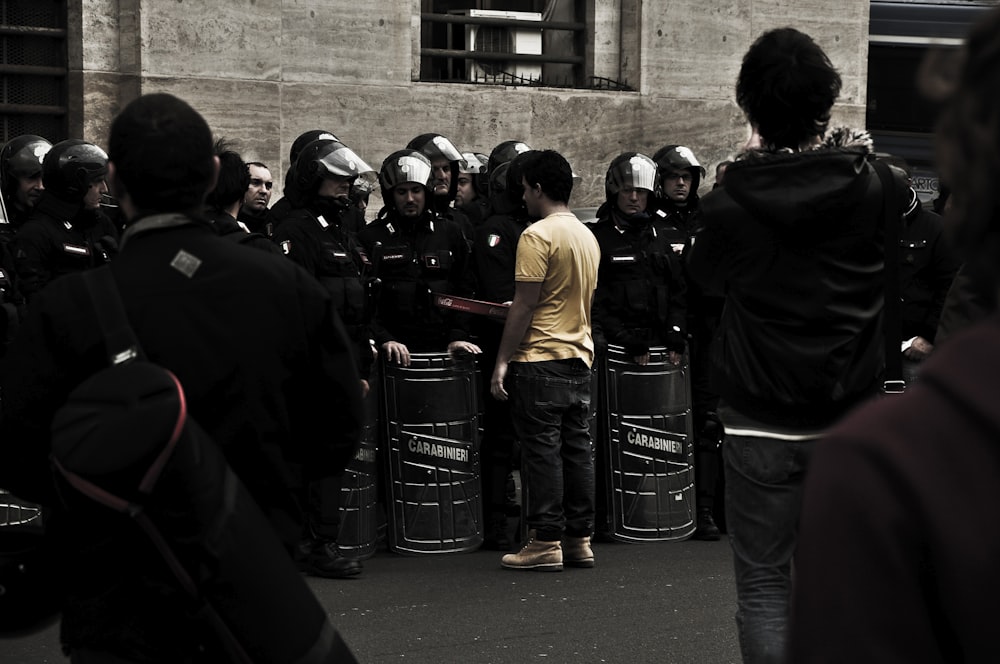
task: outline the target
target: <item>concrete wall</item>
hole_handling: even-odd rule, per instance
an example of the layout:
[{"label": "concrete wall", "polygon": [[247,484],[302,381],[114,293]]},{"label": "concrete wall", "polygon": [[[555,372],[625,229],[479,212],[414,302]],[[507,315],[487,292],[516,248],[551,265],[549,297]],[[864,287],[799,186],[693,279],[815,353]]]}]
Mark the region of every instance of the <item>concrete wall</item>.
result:
[{"label": "concrete wall", "polygon": [[377,3],[334,0],[70,0],[71,131],[103,146],[112,116],[139,93],[163,91],[183,97],[204,115],[217,135],[230,139],[245,158],[269,163],[280,187],[290,144],[301,131],[320,127],[334,132],[377,169],[384,157],[420,133],[435,131],[450,137],[461,149],[488,153],[500,140],[519,139],[536,148],[558,148],[584,179],[574,194],[573,205],[595,205],[603,198],[603,175],[610,160],[625,149],[651,153],[668,142],[689,145],[708,168],[737,151],[749,133],[732,97],[742,55],[760,32],[788,24],[808,32],[824,47],[844,79],[844,90],[833,123],[864,126],[868,0],[844,0],[833,13],[827,0],[586,0],[592,57],[588,72],[629,82],[636,92],[618,92],[419,83],[420,0],[381,0]]}]

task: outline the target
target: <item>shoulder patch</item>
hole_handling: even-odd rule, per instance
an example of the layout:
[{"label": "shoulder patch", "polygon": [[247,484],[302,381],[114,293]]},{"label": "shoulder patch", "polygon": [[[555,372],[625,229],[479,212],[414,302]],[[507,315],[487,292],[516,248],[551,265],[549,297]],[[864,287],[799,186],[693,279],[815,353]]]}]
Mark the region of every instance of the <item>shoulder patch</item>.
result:
[{"label": "shoulder patch", "polygon": [[499,245],[501,239],[498,234],[490,234],[487,239],[488,247],[495,247]]},{"label": "shoulder patch", "polygon": [[202,263],[202,260],[182,249],[177,252],[170,264],[173,268],[188,278],[192,278]]},{"label": "shoulder patch", "polygon": [[291,240],[284,240],[279,244],[282,250],[285,255],[289,255],[291,250]]}]

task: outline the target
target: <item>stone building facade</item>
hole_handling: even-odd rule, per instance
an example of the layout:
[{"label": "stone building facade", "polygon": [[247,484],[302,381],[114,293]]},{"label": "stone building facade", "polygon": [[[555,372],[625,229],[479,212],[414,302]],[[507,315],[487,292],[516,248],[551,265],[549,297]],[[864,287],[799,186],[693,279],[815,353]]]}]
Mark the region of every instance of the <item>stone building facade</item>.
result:
[{"label": "stone building facade", "polygon": [[380,0],[376,3],[341,0],[70,0],[67,36],[69,53],[69,133],[103,145],[113,114],[138,94],[163,90],[184,98],[203,114],[218,135],[230,139],[246,158],[269,163],[280,188],[290,144],[300,132],[318,127],[332,131],[373,166],[418,134],[431,131],[446,135],[462,149],[486,152],[502,140],[519,139],[534,147],[561,150],[582,178],[571,204],[576,206],[597,205],[603,198],[603,175],[610,160],[625,149],[651,153],[668,142],[689,145],[709,169],[738,150],[749,132],[734,99],[734,85],[743,53],[762,31],[790,24],[812,35],[828,53],[845,81],[833,123],[864,127],[869,0],[844,0],[833,9],[826,0],[540,0],[535,3],[572,17],[586,26],[577,33],[584,74],[626,83],[629,91],[421,81],[421,41],[429,32],[421,17],[431,0]]}]

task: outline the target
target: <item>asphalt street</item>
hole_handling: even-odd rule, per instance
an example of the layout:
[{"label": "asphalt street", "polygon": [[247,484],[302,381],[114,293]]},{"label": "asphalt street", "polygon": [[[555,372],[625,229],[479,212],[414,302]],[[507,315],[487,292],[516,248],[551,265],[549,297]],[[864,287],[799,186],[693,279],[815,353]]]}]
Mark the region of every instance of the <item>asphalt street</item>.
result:
[{"label": "asphalt street", "polygon": [[[308,579],[315,592],[361,663],[402,662],[510,663],[531,661],[586,664],[598,662],[692,664],[740,662],[734,622],[735,594],[729,545],[725,540],[715,542],[689,541],[639,544],[595,543],[596,568],[566,570],[560,574],[502,570],[498,552],[484,551],[462,554],[432,554],[404,557],[382,550],[366,562],[362,576],[348,580]],[[0,664],[36,664],[66,662],[59,649],[55,627],[32,637],[0,642]]]}]

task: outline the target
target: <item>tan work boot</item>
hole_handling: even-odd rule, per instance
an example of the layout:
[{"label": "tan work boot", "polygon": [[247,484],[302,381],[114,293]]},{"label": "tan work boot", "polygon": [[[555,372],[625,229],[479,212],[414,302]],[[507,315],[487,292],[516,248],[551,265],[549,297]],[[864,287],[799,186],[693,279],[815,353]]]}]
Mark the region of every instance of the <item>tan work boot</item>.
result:
[{"label": "tan work boot", "polygon": [[547,572],[559,572],[563,570],[563,558],[560,541],[544,541],[532,539],[517,553],[507,554],[502,557],[501,563],[504,568],[510,569]]},{"label": "tan work boot", "polygon": [[589,536],[583,537],[576,537],[566,536],[563,540],[563,561],[566,566],[585,568],[591,568],[595,566],[595,561],[593,551],[591,547],[591,539]]}]

